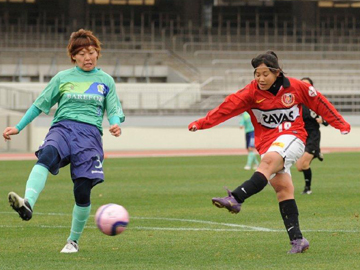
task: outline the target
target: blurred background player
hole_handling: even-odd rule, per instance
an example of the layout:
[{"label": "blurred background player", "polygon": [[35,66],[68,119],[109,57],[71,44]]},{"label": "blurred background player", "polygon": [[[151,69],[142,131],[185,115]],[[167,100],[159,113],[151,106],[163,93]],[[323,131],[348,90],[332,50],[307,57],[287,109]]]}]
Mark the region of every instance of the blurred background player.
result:
[{"label": "blurred background player", "polygon": [[251,122],[250,115],[246,112],[244,112],[244,113],[240,115],[240,119],[239,123],[240,129],[244,128],[245,134],[246,146],[247,152],[248,150],[247,162],[244,168],[246,170],[251,170],[251,166],[255,171],[259,165],[259,161],[257,159],[255,149],[255,145],[254,128]]},{"label": "blurred background player", "polygon": [[255,136],[255,146],[261,156],[261,160],[257,170],[250,179],[244,182],[233,191],[227,190],[229,196],[212,198],[212,202],[216,207],[225,208],[232,213],[239,213],[242,205],[246,199],[259,192],[270,183],[276,193],[280,211],[292,247],[288,254],[301,253],[309,248],[309,241],[302,235],[298,218],[299,214],[294,195],[294,187],[292,181],[290,168],[303,154],[307,135],[301,115],[301,104],[305,104],[322,116],[333,126],[341,131],[342,135],[350,132],[350,126],[337,111],[333,105],[320,93],[308,84],[296,79],[286,77],[279,65],[277,56],[274,52],[269,51],[252,59],[251,63],[254,69],[254,80],[237,92],[226,97],[223,103],[209,112],[205,117],[189,124],[188,129],[194,132],[200,129],[208,129],[246,111],[250,114],[251,120],[254,126]]},{"label": "blurred background player", "polygon": [[104,181],[103,162],[104,157],[102,141],[102,124],[105,110],[110,124],[109,132],[117,138],[121,135],[120,123],[125,119],[119,99],[117,95],[113,78],[102,70],[96,67],[101,49],[99,40],[89,31],[81,29],[71,34],[67,48],[70,59],[76,66],[58,73],[52,79],[15,127],[6,127],[3,133],[4,140],[11,140],[11,136],[17,134],[42,112],[48,114],[54,105],[58,104],[51,127],[43,143],[35,154],[38,158],[27,180],[24,199],[14,192],[7,194],[10,205],[19,215],[24,220],[31,220],[34,206],[45,185],[49,172],[54,175],[58,174],[60,168],[70,164],[71,177],[74,185],[73,190],[75,201],[73,209],[71,230],[65,246],[60,252],[65,253],[74,253],[79,251],[78,242],[90,214],[91,208],[90,196],[92,187]]},{"label": "blurred background player", "polygon": [[[304,105],[302,105],[303,112],[302,112],[305,128],[308,134],[308,136],[306,140],[305,151],[302,157],[296,162],[296,166],[298,171],[303,172],[305,182],[305,186],[302,194],[308,194],[308,195],[312,193],[311,187],[312,179],[312,171],[310,165],[313,159],[317,158],[321,161],[323,161],[323,156],[320,149],[320,141],[321,137],[320,128],[320,124],[326,126],[329,124],[313,111]],[[303,81],[313,86],[313,82],[310,78],[306,77],[301,79]]]}]

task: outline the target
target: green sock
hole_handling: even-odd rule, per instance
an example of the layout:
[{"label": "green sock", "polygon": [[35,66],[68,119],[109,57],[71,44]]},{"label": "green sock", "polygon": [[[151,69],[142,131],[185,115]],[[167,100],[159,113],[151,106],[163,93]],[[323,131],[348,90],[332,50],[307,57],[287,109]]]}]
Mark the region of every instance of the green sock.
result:
[{"label": "green sock", "polygon": [[252,165],[254,157],[254,152],[249,152],[247,158],[247,165],[250,166]]},{"label": "green sock", "polygon": [[81,207],[75,204],[73,210],[72,220],[72,224],[70,234],[68,240],[72,240],[78,242],[79,239],[83,231],[90,214],[91,209],[91,205],[90,205],[86,207]]},{"label": "green sock", "polygon": [[30,174],[26,184],[25,197],[28,201],[32,209],[34,209],[34,206],[41,192],[45,186],[45,185],[47,178],[49,172],[48,169],[40,165],[36,164],[33,168]]},{"label": "green sock", "polygon": [[252,152],[253,156],[253,160],[252,160],[254,164],[259,165],[259,161],[257,160],[256,153],[254,152]]},{"label": "green sock", "polygon": [[248,163],[246,163],[250,166],[253,164],[258,165],[259,163],[256,157],[256,156],[255,152],[249,152],[248,157]]}]

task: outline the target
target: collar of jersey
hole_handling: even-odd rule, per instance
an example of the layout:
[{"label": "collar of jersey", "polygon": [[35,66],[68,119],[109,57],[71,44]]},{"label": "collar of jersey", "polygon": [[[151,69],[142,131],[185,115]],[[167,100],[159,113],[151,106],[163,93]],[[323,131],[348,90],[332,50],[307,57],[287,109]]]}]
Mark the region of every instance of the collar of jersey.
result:
[{"label": "collar of jersey", "polygon": [[284,88],[286,88],[290,87],[291,83],[290,85],[290,81],[287,77],[283,76],[283,84],[282,84]]},{"label": "collar of jersey", "polygon": [[99,69],[95,67],[95,68],[89,71],[85,71],[80,68],[81,67],[75,66],[76,70],[84,74],[92,74],[98,72]]}]

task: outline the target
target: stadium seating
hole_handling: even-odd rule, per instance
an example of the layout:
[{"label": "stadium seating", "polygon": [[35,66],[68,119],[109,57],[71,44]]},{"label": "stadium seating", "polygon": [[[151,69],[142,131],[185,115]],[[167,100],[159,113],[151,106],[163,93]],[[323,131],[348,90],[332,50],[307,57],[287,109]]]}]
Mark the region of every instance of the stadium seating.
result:
[{"label": "stadium seating", "polygon": [[[154,88],[147,83],[172,83],[187,84],[186,89],[193,89],[195,83],[201,94],[195,94],[194,103],[187,106],[169,102],[164,108],[161,102],[154,103],[146,109],[166,110],[166,113],[178,113],[179,109],[184,109],[183,113],[194,111],[188,107],[197,108],[201,111],[210,109],[228,94],[237,90],[253,79],[253,75],[250,60],[259,53],[272,49],[278,54],[283,69],[289,77],[312,77],[316,87],[329,97],[342,112],[359,113],[360,43],[356,20],[350,15],[342,22],[333,14],[324,19],[315,27],[298,22],[286,13],[265,14],[255,10],[257,16],[233,16],[214,8],[213,27],[208,29],[176,16],[153,14],[151,19],[145,12],[140,15],[142,24],[138,24],[132,19],[125,19],[124,14],[116,10],[108,16],[108,11],[103,8],[97,10],[92,7],[90,12],[97,16],[90,16],[85,28],[92,29],[101,40],[104,48],[100,64],[101,68],[113,76],[117,83],[144,83],[144,97]],[[70,22],[63,17],[50,16],[51,14],[42,14],[38,20],[32,19],[33,14],[29,11],[25,17],[11,18],[11,13],[0,20],[0,65],[0,82],[46,82],[59,71],[71,67],[65,48],[70,34],[78,26],[75,21]],[[21,110],[33,100],[38,92],[28,93],[28,89],[16,89],[12,95],[9,87],[1,86],[2,104]],[[144,112],[145,101],[139,102],[139,94],[133,94],[133,102],[124,102],[124,107],[130,109],[134,114]],[[169,84],[168,91],[176,93],[177,99],[190,100],[186,92],[172,91]],[[24,18],[34,23],[29,24]]]}]

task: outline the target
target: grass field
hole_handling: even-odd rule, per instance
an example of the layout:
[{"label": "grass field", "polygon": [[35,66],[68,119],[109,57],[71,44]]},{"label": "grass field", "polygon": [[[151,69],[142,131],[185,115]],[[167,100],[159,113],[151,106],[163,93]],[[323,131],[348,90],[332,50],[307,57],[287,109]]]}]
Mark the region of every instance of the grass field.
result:
[{"label": "grass field", "polygon": [[[35,208],[33,219],[25,223],[8,206],[7,193],[12,190],[23,195],[26,179],[35,161],[4,161],[0,163],[1,176],[0,205],[0,269],[88,269],[249,269],[360,269],[360,224],[359,217],[360,207],[359,196],[360,184],[359,177],[360,153],[335,153],[326,155],[323,163],[317,160],[313,161],[313,195],[300,195],[304,184],[302,173],[292,170],[300,219],[300,224],[304,235],[310,242],[310,248],[306,253],[289,255],[290,244],[281,219],[274,191],[269,185],[260,193],[248,199],[238,215],[232,215],[225,210],[214,207],[211,203],[211,197],[225,196],[224,186],[233,189],[251,176],[252,172],[242,170],[246,157],[230,156],[109,159],[105,161],[106,182],[94,188],[92,195],[92,215],[80,241],[80,251],[76,254],[59,254],[69,234],[73,204],[72,185],[68,168],[64,168],[57,177],[50,176]],[[95,227],[93,215],[99,206],[110,202],[121,204],[128,209],[131,219],[127,230],[121,235],[113,237],[104,235]]]}]

